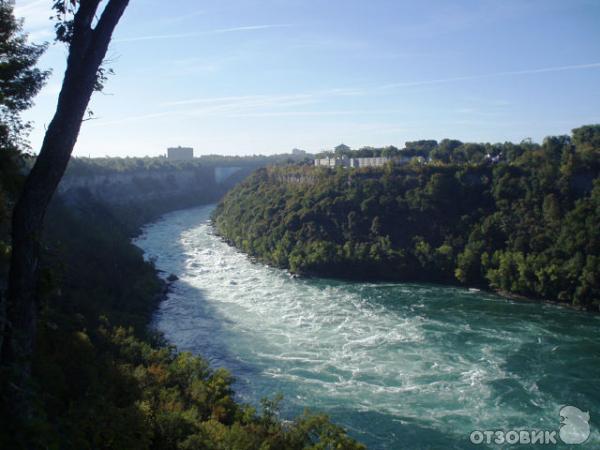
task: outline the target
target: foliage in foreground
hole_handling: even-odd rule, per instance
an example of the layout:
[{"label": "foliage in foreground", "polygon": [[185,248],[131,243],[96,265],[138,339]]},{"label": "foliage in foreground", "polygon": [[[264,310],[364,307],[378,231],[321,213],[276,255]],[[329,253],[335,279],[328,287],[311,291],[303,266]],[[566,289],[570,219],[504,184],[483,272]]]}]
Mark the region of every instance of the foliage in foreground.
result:
[{"label": "foliage in foreground", "polygon": [[11,422],[13,417],[4,397],[5,389],[0,390],[0,448],[13,449],[153,449],[191,450],[208,449],[364,449],[322,415],[305,414],[290,422],[281,421],[277,413],[278,399],[265,401],[260,411],[235,401],[231,375],[224,370],[210,368],[205,360],[187,353],[179,353],[147,329],[147,325],[164,289],[151,263],[144,262],[141,251],[130,243],[128,231],[147,215],[138,216],[138,209],[131,209],[129,218],[124,210],[115,210],[83,196],[80,203],[66,205],[58,201],[53,204],[48,219],[43,276],[40,288],[43,301],[33,371],[33,384],[30,389],[36,405],[36,415],[26,427]]},{"label": "foliage in foreground", "polygon": [[277,401],[265,401],[260,415],[252,407],[235,403],[231,387],[232,377],[223,369],[211,370],[205,361],[188,353],[178,353],[169,347],[151,344],[135,337],[132,331],[121,327],[100,326],[91,333],[73,327],[70,331],[50,320],[42,328],[35,367],[45,419],[32,426],[32,435],[37,437],[39,448],[74,449],[168,449],[189,450],[212,449],[296,449],[311,448],[319,442],[341,445],[333,448],[361,448],[323,416],[305,414],[287,425],[277,418]]},{"label": "foliage in foreground", "polygon": [[468,159],[469,149],[479,144],[462,144],[444,148],[448,153],[445,162],[433,157],[428,164],[388,165],[382,169],[336,170],[309,167],[261,169],[228,194],[215,212],[214,219],[218,233],[239,248],[260,260],[303,274],[359,279],[375,279],[453,283],[493,288],[515,294],[570,303],[597,310],[600,299],[600,125],[575,129],[572,136],[547,137],[542,146],[530,143],[494,145],[498,162],[480,158]]},{"label": "foliage in foreground", "polygon": [[[0,4],[0,290],[4,276],[10,252],[8,225],[12,208],[16,199],[16,193],[21,189],[23,180],[21,173],[27,159],[20,150],[28,149],[27,135],[31,125],[21,119],[20,114],[33,104],[33,99],[44,83],[49,73],[40,70],[35,66],[45,49],[44,45],[31,44],[22,30],[22,23],[15,18],[13,13],[14,2],[2,0]],[[0,314],[2,304],[0,296]]]}]

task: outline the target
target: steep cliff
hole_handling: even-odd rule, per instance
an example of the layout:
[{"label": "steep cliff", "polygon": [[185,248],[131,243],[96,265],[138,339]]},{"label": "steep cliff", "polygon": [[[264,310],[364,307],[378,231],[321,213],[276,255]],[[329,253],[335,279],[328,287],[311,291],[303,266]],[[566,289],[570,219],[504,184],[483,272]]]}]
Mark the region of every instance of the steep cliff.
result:
[{"label": "steep cliff", "polygon": [[62,196],[69,197],[79,190],[84,189],[98,199],[117,205],[135,202],[147,202],[178,198],[187,198],[193,196],[199,196],[205,199],[217,197],[220,191],[219,186],[216,181],[214,167],[197,167],[192,169],[172,170],[143,170],[123,173],[117,172],[109,173],[66,176],[59,186],[58,192]]}]

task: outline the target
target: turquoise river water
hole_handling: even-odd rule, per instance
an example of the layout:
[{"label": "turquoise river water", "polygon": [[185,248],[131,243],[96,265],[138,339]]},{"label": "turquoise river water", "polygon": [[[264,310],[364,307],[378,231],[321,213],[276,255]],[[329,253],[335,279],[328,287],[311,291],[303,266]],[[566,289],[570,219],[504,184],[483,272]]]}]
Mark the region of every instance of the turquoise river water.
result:
[{"label": "turquoise river water", "polygon": [[227,367],[236,378],[235,388],[241,401],[257,404],[262,397],[282,393],[285,398],[282,414],[288,418],[308,408],[325,413],[372,449],[479,448],[507,448],[503,445],[472,444],[469,438],[473,430],[558,430],[561,425],[559,411],[563,405],[572,405],[590,414],[591,435],[584,444],[570,447],[559,443],[560,448],[599,448],[600,411],[600,317],[545,304],[508,301],[493,295],[459,288],[417,284],[355,283],[322,279],[295,279],[284,271],[256,263],[215,236],[209,222],[211,206],[174,212],[147,226],[136,242],[165,274],[176,273],[179,279],[155,316],[155,325],[177,348],[204,356],[215,367]]}]

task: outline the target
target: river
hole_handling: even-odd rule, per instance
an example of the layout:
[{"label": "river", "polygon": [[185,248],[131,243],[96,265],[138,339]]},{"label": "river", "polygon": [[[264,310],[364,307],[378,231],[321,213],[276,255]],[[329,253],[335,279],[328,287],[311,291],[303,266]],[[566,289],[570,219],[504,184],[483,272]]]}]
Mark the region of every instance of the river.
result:
[{"label": "river", "polygon": [[209,222],[212,206],[174,212],[147,226],[136,242],[164,273],[175,273],[179,279],[155,315],[155,326],[182,351],[189,351],[207,358],[214,367],[227,367],[236,378],[235,388],[240,400],[257,405],[261,397],[284,394],[282,414],[286,417],[310,409],[326,413],[371,449],[424,448],[487,448],[495,445],[472,445],[469,438],[473,430],[559,430],[561,405],[572,405],[590,414],[592,435],[580,449],[599,445],[598,422],[600,415],[600,317],[547,304],[509,301],[494,295],[452,287],[419,284],[355,283],[331,280],[294,278],[284,271],[256,263],[215,236]]}]

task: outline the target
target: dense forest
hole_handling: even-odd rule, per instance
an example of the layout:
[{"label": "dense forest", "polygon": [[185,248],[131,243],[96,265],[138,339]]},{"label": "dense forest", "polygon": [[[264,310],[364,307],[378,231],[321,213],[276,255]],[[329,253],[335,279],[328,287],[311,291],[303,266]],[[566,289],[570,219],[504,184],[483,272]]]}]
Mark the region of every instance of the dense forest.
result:
[{"label": "dense forest", "polygon": [[116,209],[82,193],[79,202],[66,204],[58,198],[53,204],[48,216],[40,293],[41,305],[31,390],[36,405],[35,416],[27,426],[13,422],[10,407],[0,395],[0,448],[87,449],[245,449],[362,448],[323,415],[307,414],[285,423],[278,415],[279,398],[265,399],[260,410],[237,402],[232,387],[233,377],[226,370],[211,367],[201,357],[179,352],[147,326],[166,288],[151,263],[145,262],[141,251],[130,243],[130,237],[144,221],[161,211],[142,208]]},{"label": "dense forest", "polygon": [[512,294],[561,302],[588,309],[598,309],[600,300],[600,124],[574,129],[572,136],[547,137],[541,145],[527,141],[520,144],[470,144],[454,140],[409,142],[398,154],[413,158],[408,164],[362,169],[332,169],[309,167],[261,169],[229,193],[215,211],[214,222],[218,233],[237,247],[264,262],[288,269],[293,273],[346,278],[456,283],[501,291]]},{"label": "dense forest", "polygon": [[[111,205],[101,202],[83,189],[65,199],[57,197],[48,212],[41,282],[39,288],[40,314],[30,393],[35,405],[34,416],[28,425],[15,421],[2,384],[0,392],[0,448],[57,449],[165,449],[182,450],[205,449],[245,449],[362,448],[323,415],[306,413],[290,422],[284,422],[278,415],[279,398],[265,399],[259,409],[237,402],[232,388],[233,376],[223,369],[211,368],[201,357],[179,352],[148,326],[152,315],[168,287],[158,276],[152,264],[144,261],[142,253],[130,241],[144,223],[175,207],[173,200],[143,204]],[[5,283],[8,268],[10,208],[24,178],[25,156],[12,152],[3,168],[0,226],[0,282]],[[2,383],[7,381],[6,373],[0,372]],[[199,196],[198,202],[209,200]]]},{"label": "dense forest", "polygon": [[[82,189],[65,198],[58,197],[52,204],[47,216],[39,296],[40,317],[29,392],[35,406],[32,420],[26,424],[14,420],[4,385],[10,379],[4,367],[0,372],[0,448],[13,449],[170,449],[174,450],[271,448],[276,449],[333,448],[356,449],[363,448],[322,415],[307,413],[286,423],[278,414],[279,398],[265,399],[259,409],[237,402],[232,385],[234,377],[225,370],[211,367],[201,357],[179,352],[148,326],[153,313],[169,287],[159,277],[152,263],[144,261],[142,252],[131,243],[131,237],[139,232],[141,225],[178,206],[189,205],[187,197],[146,204],[134,203],[112,205],[102,202]],[[0,210],[0,283],[4,286],[8,269],[10,249],[10,209],[23,181],[28,157],[13,151],[2,167]],[[198,196],[197,203],[215,199]]]}]

